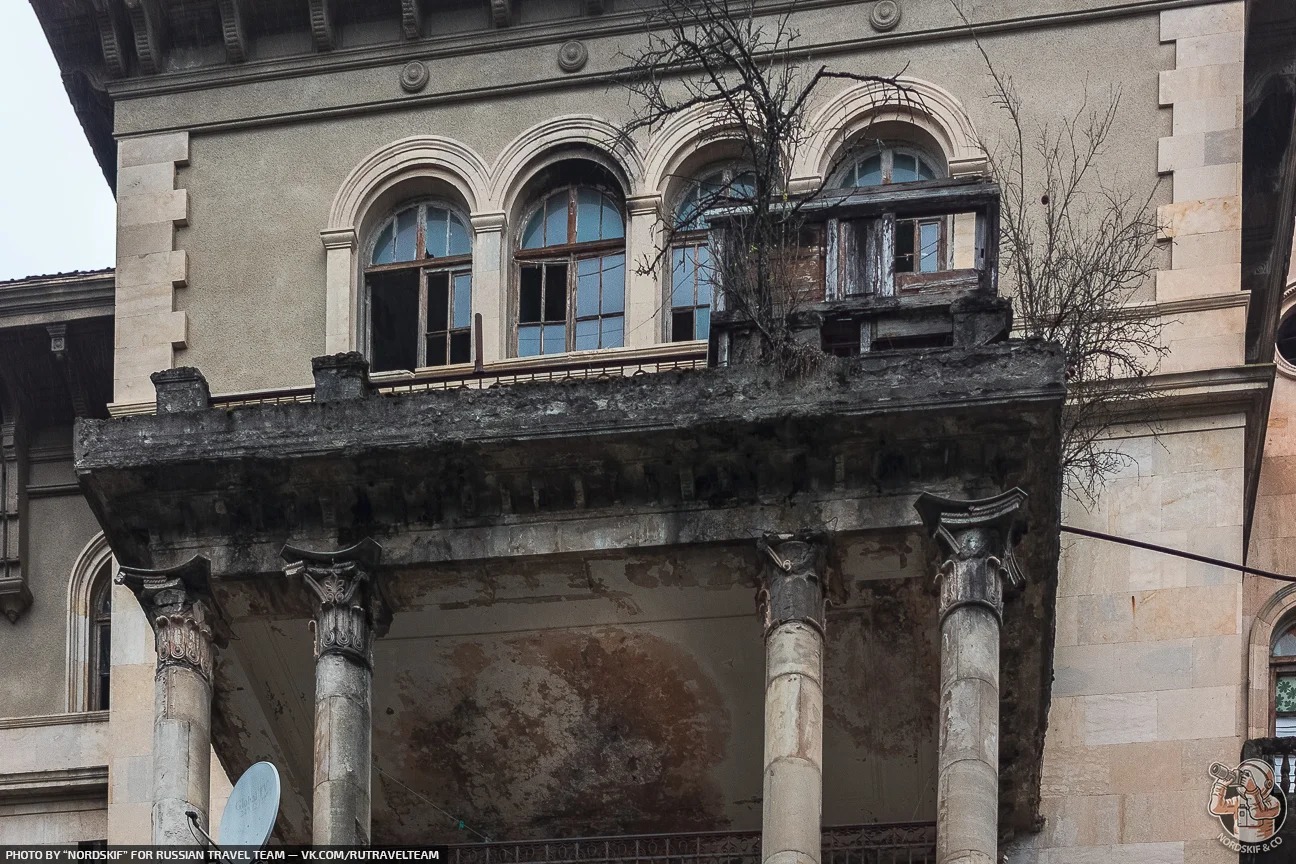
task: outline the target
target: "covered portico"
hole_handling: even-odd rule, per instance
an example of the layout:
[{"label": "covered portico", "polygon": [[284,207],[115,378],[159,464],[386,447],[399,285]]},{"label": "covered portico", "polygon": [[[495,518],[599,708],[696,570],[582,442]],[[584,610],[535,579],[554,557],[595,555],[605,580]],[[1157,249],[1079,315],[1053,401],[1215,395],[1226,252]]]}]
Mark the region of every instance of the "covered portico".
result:
[{"label": "covered portico", "polygon": [[[821,827],[934,822],[937,861],[992,861],[997,838],[1033,827],[1049,684],[1058,523],[1058,419],[1063,395],[1060,356],[1046,345],[1010,343],[832,359],[794,382],[755,366],[403,395],[374,393],[358,356],[318,357],[311,403],[214,408],[198,373],[175,369],[157,376],[158,415],[81,424],[77,471],[127,573],[156,581],[178,566],[203,575],[183,582],[213,612],[210,737],[232,776],[259,758],[276,762],[286,780],[281,839],[323,842],[461,842],[472,840],[445,813],[500,842],[583,836],[762,830],[765,861],[820,861]],[[154,764],[191,758],[158,737]],[[1013,554],[1022,584],[1009,584]]]}]

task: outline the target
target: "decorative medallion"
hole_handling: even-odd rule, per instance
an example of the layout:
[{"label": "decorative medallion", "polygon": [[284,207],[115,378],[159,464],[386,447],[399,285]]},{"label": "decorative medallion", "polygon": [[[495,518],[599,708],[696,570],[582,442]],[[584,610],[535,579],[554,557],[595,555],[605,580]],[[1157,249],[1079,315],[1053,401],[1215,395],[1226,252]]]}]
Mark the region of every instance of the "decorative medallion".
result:
[{"label": "decorative medallion", "polygon": [[405,65],[400,74],[400,85],[403,90],[410,93],[418,92],[425,87],[429,79],[429,73],[425,64],[420,61],[411,61]]},{"label": "decorative medallion", "polygon": [[582,42],[573,40],[565,43],[561,46],[558,56],[558,64],[564,72],[571,73],[578,71],[584,67],[588,60],[588,51]]},{"label": "decorative medallion", "polygon": [[894,29],[901,21],[901,10],[898,0],[879,0],[874,5],[870,13],[870,22],[875,30],[883,32]]}]

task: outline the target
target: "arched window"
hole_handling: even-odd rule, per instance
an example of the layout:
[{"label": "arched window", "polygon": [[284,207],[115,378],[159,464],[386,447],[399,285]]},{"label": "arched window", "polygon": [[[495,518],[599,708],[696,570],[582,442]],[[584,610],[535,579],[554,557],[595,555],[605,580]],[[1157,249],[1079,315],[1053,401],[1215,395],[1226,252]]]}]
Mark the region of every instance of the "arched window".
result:
[{"label": "arched window", "polygon": [[1274,737],[1296,737],[1296,625],[1288,624],[1273,641],[1270,654],[1271,722]]},{"label": "arched window", "polygon": [[521,357],[581,350],[621,347],[624,343],[625,269],[625,222],[619,198],[593,185],[573,184],[549,191],[534,204],[523,220],[516,253],[518,286],[516,328],[516,353]]},{"label": "arched window", "polygon": [[471,362],[471,269],[472,235],[466,216],[443,201],[426,201],[404,206],[377,227],[368,254],[365,275],[368,305],[368,350],[372,371],[402,370]]},{"label": "arched window", "polygon": [[[944,178],[945,174],[938,161],[919,149],[901,144],[881,144],[868,149],[839,172],[835,186],[864,187],[888,184],[927,181]],[[949,226],[947,218],[935,217],[920,219],[898,220],[896,226],[895,273],[933,273],[949,268],[950,251],[948,247]]]},{"label": "arched window", "polygon": [[87,665],[89,677],[88,688],[90,710],[109,710],[111,667],[111,650],[112,582],[110,576],[111,567],[105,566],[97,577],[91,593],[91,603],[89,611],[89,644],[90,654]]},{"label": "arched window", "polygon": [[740,202],[754,195],[755,183],[754,173],[739,166],[714,167],[688,183],[674,209],[669,292],[671,309],[669,341],[684,341],[707,338],[714,282],[705,211],[726,201]]}]

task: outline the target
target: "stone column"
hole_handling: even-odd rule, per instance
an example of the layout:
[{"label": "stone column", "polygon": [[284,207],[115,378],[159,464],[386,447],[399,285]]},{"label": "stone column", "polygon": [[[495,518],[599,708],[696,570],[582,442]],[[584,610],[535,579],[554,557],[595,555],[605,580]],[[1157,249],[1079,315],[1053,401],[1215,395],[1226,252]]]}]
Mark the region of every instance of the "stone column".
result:
[{"label": "stone column", "polygon": [[758,602],[765,633],[766,657],[762,851],[763,864],[819,864],[821,857],[822,767],[823,710],[822,665],[825,604],[822,578],[822,546],[808,535],[767,536],[761,546],[770,559],[763,576]]},{"label": "stone column", "polygon": [[381,555],[381,547],[369,538],[354,546],[337,552],[316,552],[285,546],[282,554],[289,577],[300,576],[312,595],[314,610],[312,626],[316,664],[312,838],[314,845],[369,845],[371,820],[372,720],[372,639],[385,633],[391,617],[372,573]]},{"label": "stone column", "polygon": [[1004,579],[1015,585],[1022,581],[1011,553],[1024,528],[1025,493],[1016,488],[993,498],[959,502],[924,493],[914,505],[947,556],[937,571],[941,644],[937,809],[937,864],[998,864],[998,855],[1000,648]]},{"label": "stone column", "polygon": [[211,750],[211,713],[216,613],[209,592],[209,561],[196,556],[180,566],[159,570],[120,567],[115,581],[130,588],[137,597],[155,633],[157,660],[154,712],[152,842],[159,845],[194,845],[202,842],[193,830],[187,814],[194,812],[203,831],[208,830]]}]

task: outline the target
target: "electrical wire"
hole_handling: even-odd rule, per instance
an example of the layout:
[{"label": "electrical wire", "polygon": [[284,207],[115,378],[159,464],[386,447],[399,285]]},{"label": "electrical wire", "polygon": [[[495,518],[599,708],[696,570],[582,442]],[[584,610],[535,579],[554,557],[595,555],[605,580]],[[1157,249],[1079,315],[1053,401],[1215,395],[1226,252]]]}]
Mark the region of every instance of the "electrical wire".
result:
[{"label": "electrical wire", "polygon": [[492,842],[490,838],[478,831],[461,819],[444,810],[425,796],[410,787],[384,770],[376,762],[372,764],[376,771],[425,803],[444,816],[460,830],[465,830],[477,836],[484,842],[488,843]]},{"label": "electrical wire", "polygon": [[1144,541],[1135,540],[1089,529],[1084,529],[1063,525],[1059,529],[1066,533],[1123,544],[1128,546],[1170,555],[1254,575],[1286,582],[1296,583],[1296,576],[1288,575],[1240,564]]}]

